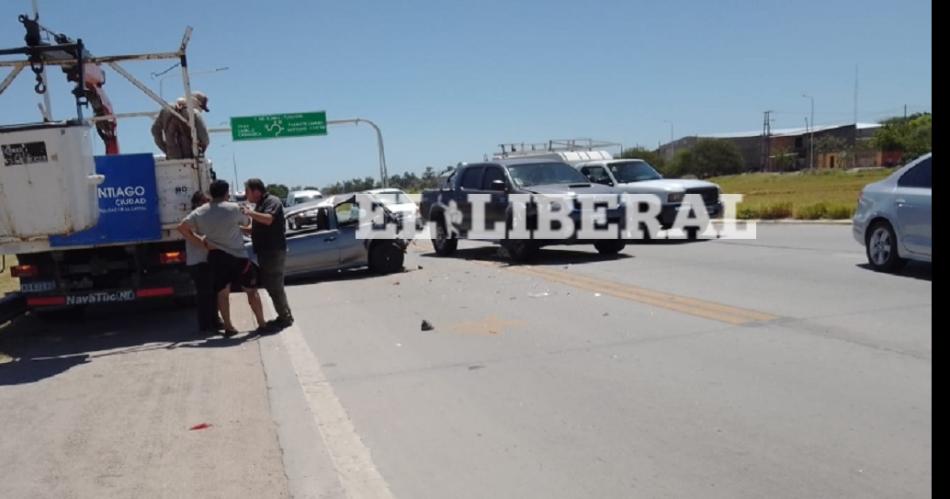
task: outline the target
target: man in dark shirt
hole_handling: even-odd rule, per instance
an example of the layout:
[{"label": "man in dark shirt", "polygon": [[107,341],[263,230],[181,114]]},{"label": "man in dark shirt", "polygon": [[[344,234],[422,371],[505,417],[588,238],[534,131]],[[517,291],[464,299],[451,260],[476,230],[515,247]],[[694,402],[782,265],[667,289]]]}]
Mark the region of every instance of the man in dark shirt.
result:
[{"label": "man in dark shirt", "polygon": [[250,230],[254,251],[257,256],[260,269],[260,281],[270,296],[278,315],[277,319],[268,322],[268,326],[276,328],[286,328],[293,324],[293,317],[287,299],[284,287],[284,278],[287,244],[286,246],[285,222],[283,205],[279,198],[268,193],[262,180],[253,177],[244,184],[248,202],[256,204],[254,209],[244,208],[245,214],[252,220]]}]

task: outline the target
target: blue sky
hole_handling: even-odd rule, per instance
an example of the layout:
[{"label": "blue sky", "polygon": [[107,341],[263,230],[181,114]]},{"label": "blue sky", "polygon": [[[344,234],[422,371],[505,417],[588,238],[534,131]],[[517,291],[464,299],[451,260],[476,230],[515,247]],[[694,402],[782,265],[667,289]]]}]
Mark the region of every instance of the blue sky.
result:
[{"label": "blue sky", "polygon": [[[932,14],[930,1],[680,1],[650,2],[620,1],[322,1],[168,0],[152,3],[111,0],[40,0],[41,24],[79,38],[97,55],[175,50],[187,24],[195,29],[188,54],[195,87],[210,94],[209,126],[223,126],[230,116],[326,110],[329,119],[370,118],[383,128],[390,174],[481,159],[503,142],[538,142],[553,138],[586,137],[652,147],[669,138],[671,121],[676,136],[761,129],[764,110],[776,110],[774,128],[803,126],[810,107],[802,92],[815,96],[816,122],[823,124],[852,122],[855,65],[859,67],[859,121],[874,121],[891,115],[932,109]],[[370,128],[331,127],[327,137],[232,143],[227,135],[214,136],[209,154],[223,177],[232,179],[232,158],[236,158],[240,177],[258,176],[269,182],[324,185],[344,179],[378,174],[375,141]],[[38,120],[31,75],[26,72],[0,98],[0,123]],[[106,89],[118,112],[153,110],[157,107],[110,69]],[[20,45],[23,31],[15,16],[31,9],[29,0],[4,0],[0,6],[0,47]],[[153,151],[146,118],[120,122],[119,136],[123,152]],[[64,118],[71,110],[69,91],[60,73],[51,72],[54,112]],[[149,73],[162,71],[175,61],[125,63],[127,69],[157,90],[159,84]],[[180,78],[163,81],[166,99],[182,94]],[[223,66],[227,71],[202,73]]]}]

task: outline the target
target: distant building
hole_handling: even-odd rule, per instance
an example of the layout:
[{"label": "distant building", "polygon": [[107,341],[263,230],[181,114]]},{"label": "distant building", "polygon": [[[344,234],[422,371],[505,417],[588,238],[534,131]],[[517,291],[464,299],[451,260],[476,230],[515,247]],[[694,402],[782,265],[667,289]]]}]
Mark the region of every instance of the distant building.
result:
[{"label": "distant building", "polygon": [[810,139],[813,132],[815,141],[814,162],[815,168],[847,168],[852,166],[851,152],[857,142],[859,146],[855,166],[893,166],[900,162],[900,153],[875,151],[869,145],[870,139],[881,125],[876,123],[858,123],[858,124],[816,126],[813,130],[808,128],[774,129],[766,140],[763,131],[732,133],[723,133],[688,136],[660,146],[657,152],[667,160],[671,160],[676,151],[690,148],[700,139],[725,140],[735,144],[743,158],[745,170],[776,171],[801,170],[809,166]]}]

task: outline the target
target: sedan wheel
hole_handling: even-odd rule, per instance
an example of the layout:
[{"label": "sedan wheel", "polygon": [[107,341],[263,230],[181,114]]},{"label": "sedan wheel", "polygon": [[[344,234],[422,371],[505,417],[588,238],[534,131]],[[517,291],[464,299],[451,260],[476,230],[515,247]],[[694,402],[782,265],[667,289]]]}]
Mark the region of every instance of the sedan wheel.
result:
[{"label": "sedan wheel", "polygon": [[866,244],[866,251],[869,264],[876,270],[883,271],[891,271],[896,270],[902,266],[906,261],[899,257],[897,249],[897,238],[890,224],[883,222],[878,222],[872,226],[868,233]]}]

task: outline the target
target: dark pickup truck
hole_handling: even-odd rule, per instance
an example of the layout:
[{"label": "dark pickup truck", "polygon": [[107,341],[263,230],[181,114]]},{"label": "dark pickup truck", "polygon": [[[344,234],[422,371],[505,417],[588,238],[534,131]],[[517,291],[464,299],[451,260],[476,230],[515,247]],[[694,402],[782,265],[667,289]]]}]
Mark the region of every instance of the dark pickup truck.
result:
[{"label": "dark pickup truck", "polygon": [[[621,206],[606,210],[606,224],[599,224],[598,228],[614,223],[620,228],[617,239],[579,239],[576,230],[580,225],[580,205],[576,198],[582,195],[619,195],[623,192],[615,188],[592,183],[577,170],[568,164],[547,159],[517,159],[463,165],[456,169],[445,181],[441,188],[426,190],[421,194],[420,213],[433,229],[432,242],[437,255],[450,256],[457,248],[458,240],[468,238],[472,229],[472,205],[468,195],[476,194],[489,195],[490,199],[485,207],[486,229],[491,230],[498,223],[505,226],[505,237],[494,241],[500,243],[515,261],[529,260],[541,246],[559,244],[593,244],[601,254],[616,254],[624,249],[626,241],[620,238],[624,227],[624,212]],[[534,231],[537,227],[537,206],[530,204],[525,205],[525,225],[532,238],[512,238],[513,218],[517,212],[508,198],[516,194],[521,194],[575,198],[570,218],[575,222],[575,234],[559,239],[536,239]]]}]

